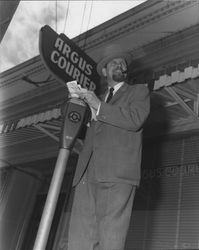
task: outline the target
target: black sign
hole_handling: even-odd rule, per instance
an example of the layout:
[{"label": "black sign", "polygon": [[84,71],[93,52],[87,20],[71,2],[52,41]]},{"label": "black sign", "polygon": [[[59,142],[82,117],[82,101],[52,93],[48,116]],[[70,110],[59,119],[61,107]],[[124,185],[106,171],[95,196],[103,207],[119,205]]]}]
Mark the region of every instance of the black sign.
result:
[{"label": "black sign", "polygon": [[59,35],[50,27],[47,25],[42,27],[40,31],[39,48],[41,57],[45,65],[58,80],[64,83],[64,84],[69,81],[76,80],[82,87],[95,92],[98,93],[99,89],[98,85],[99,83],[99,76],[96,70],[96,64],[94,60],[93,60],[71,40],[67,36],[62,33]]}]

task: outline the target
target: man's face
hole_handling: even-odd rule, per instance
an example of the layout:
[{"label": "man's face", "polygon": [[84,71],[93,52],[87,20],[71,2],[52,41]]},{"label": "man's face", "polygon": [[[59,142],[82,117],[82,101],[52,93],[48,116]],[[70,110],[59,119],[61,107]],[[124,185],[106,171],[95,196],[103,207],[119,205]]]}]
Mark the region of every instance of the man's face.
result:
[{"label": "man's face", "polygon": [[105,76],[106,76],[108,81],[113,81],[117,83],[121,82],[125,80],[127,76],[127,65],[124,59],[122,58],[114,58],[106,65],[105,72]]}]

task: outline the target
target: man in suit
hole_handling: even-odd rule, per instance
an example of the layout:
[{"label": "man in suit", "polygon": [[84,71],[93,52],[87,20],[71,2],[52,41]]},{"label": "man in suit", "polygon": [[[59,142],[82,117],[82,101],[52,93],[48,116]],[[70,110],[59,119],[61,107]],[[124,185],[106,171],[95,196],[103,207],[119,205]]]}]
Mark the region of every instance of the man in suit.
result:
[{"label": "man in suit", "polygon": [[[96,113],[96,119],[92,120],[90,126],[87,131],[83,149],[79,158],[73,183],[76,187],[70,221],[68,241],[68,250],[123,250],[129,225],[130,219],[136,188],[139,185],[142,147],[142,128],[144,123],[148,116],[150,108],[149,93],[148,88],[141,84],[127,85],[128,71],[128,67],[132,60],[131,54],[124,51],[117,45],[110,45],[104,49],[102,57],[97,66],[98,73],[106,79],[108,87],[107,91],[101,100],[91,91],[83,93],[79,98],[83,98]],[[109,92],[112,91],[112,99],[110,99]]]}]

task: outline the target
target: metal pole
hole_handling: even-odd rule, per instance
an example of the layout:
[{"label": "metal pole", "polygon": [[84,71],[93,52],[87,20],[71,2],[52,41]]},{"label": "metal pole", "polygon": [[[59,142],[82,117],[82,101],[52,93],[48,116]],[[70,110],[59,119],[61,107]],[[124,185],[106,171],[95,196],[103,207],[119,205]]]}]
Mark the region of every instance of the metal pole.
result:
[{"label": "metal pole", "polygon": [[80,99],[76,98],[71,98],[63,105],[62,112],[64,118],[62,126],[62,133],[60,139],[60,148],[58,156],[50,186],[49,190],[45,204],[41,220],[37,234],[33,250],[45,250],[53,218],[62,184],[66,167],[70,152],[78,135],[80,131],[82,124],[86,124],[86,120],[90,117],[90,111],[88,114],[88,106],[85,102]]},{"label": "metal pole", "polygon": [[37,234],[36,239],[33,250],[45,250],[50,230],[55,210],[61,187],[64,176],[65,170],[67,163],[70,151],[68,149],[62,148],[59,151],[59,152],[53,175],[50,186],[48,194],[44,208],[41,220]]}]

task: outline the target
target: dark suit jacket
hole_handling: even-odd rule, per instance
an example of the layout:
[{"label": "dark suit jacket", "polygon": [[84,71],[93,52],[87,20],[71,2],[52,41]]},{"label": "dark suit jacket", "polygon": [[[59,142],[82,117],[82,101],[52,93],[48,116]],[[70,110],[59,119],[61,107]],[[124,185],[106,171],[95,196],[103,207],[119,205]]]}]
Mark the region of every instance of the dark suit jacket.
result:
[{"label": "dark suit jacket", "polygon": [[116,93],[109,103],[102,102],[99,113],[97,117],[97,121],[92,121],[90,126],[87,131],[83,149],[79,157],[73,182],[73,186],[79,182],[88,164],[92,151],[97,180],[103,182],[112,182],[129,183],[137,185],[139,184],[140,176],[142,144],[142,126],[149,113],[150,107],[150,101],[148,88],[141,84],[133,85],[129,85],[125,83]]}]

